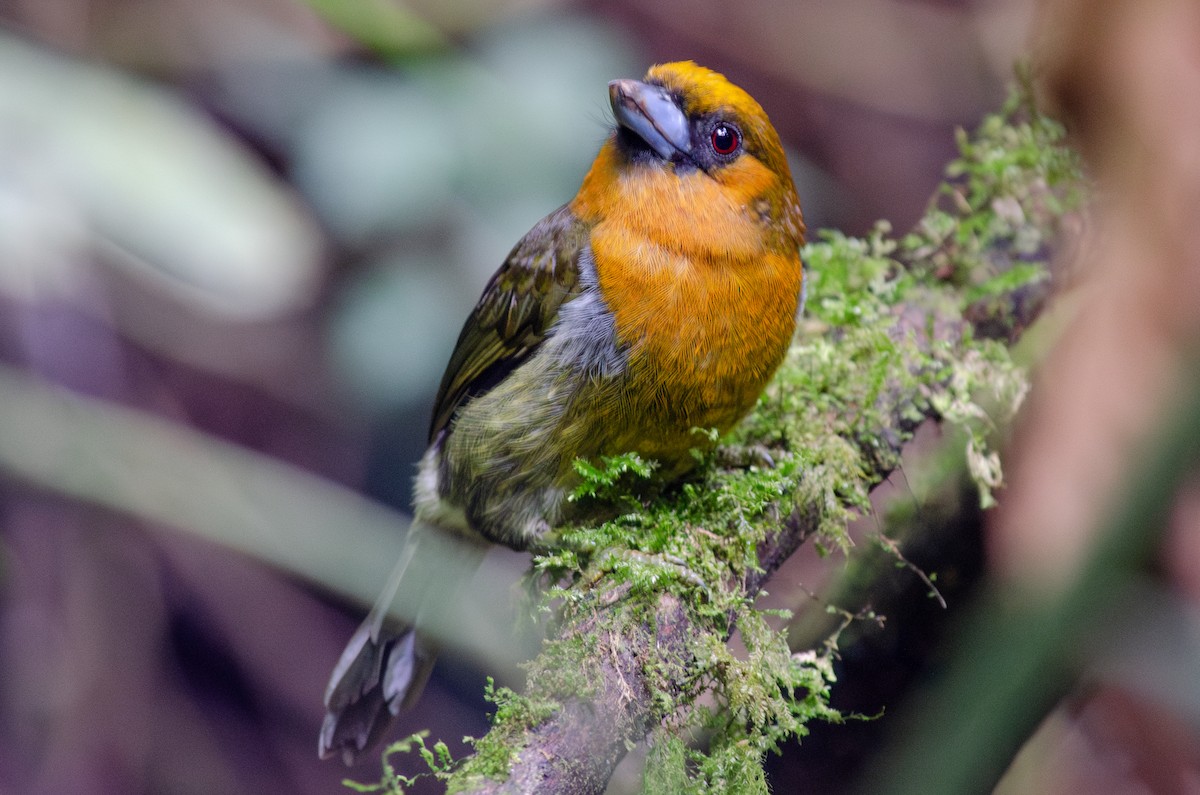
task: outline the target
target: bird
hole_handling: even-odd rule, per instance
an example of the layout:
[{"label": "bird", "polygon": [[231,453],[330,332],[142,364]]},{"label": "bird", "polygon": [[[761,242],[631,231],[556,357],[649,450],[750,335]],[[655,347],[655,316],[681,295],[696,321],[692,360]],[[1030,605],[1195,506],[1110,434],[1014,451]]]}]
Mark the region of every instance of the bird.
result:
[{"label": "bird", "polygon": [[[575,518],[579,503],[569,498],[580,479],[574,462],[633,452],[657,463],[656,477],[666,484],[679,479],[697,464],[696,451],[712,448],[714,435],[696,429],[727,431],[750,411],[785,356],[803,305],[805,223],[781,139],[758,102],[723,75],[689,60],[653,65],[641,80],[617,79],[607,85],[614,123],[574,198],[541,220],[519,241],[487,284],[458,337],[435,400],[426,451],[416,467],[412,523],[388,584],[336,665],[325,693],[326,716],[318,738],[321,758],[339,754],[348,766],[379,740],[396,714],[413,704],[429,676],[437,649],[415,628],[443,606],[455,585],[419,563],[421,546],[443,544],[470,570],[490,543],[523,550],[553,545],[554,528]],[[388,616],[397,599],[407,600],[411,625]]]}]

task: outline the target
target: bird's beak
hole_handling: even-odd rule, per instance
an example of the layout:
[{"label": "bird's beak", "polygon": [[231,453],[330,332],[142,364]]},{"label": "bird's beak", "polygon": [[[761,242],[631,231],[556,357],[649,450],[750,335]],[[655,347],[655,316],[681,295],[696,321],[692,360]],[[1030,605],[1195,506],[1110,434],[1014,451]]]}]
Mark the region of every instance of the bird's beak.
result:
[{"label": "bird's beak", "polygon": [[681,108],[664,88],[630,79],[622,79],[609,82],[610,103],[618,123],[638,136],[664,160],[671,160],[677,153],[688,155],[691,147],[688,121]]}]

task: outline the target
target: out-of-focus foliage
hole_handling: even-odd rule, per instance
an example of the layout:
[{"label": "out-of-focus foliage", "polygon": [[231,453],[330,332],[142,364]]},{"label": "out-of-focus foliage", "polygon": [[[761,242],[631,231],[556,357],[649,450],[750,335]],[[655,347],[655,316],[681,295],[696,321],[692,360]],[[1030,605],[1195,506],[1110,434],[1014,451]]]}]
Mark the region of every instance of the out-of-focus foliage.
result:
[{"label": "out-of-focus foliage", "polygon": [[28,301],[56,293],[76,294],[86,274],[81,266],[95,246],[113,263],[170,289],[177,298],[211,312],[244,321],[275,317],[309,303],[316,289],[321,242],[306,212],[244,147],[212,128],[204,117],[165,91],[104,68],[71,62],[0,31],[0,159],[5,177],[0,187],[0,286]]}]

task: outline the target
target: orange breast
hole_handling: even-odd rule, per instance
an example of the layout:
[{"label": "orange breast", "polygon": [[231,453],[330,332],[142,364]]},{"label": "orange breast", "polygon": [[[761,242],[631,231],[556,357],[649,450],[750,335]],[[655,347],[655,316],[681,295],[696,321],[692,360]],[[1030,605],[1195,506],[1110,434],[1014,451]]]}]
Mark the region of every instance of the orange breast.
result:
[{"label": "orange breast", "polygon": [[631,447],[660,460],[685,453],[688,448],[702,446],[691,428],[716,428],[723,432],[740,419],[753,405],[785,353],[793,333],[800,274],[798,258],[765,252],[753,260],[700,259],[665,250],[646,241],[598,229],[594,239],[601,291],[613,312],[618,339],[629,351],[625,396],[630,414]]},{"label": "orange breast", "polygon": [[687,255],[601,225],[592,236],[601,291],[614,316],[618,338],[629,350],[629,397],[633,407],[668,434],[693,427],[726,429],[748,411],[782,359],[793,333],[800,274],[799,258],[763,251],[754,259]]},{"label": "orange breast", "polygon": [[618,340],[628,351],[628,371],[619,414],[628,434],[616,444],[667,461],[701,445],[692,427],[728,429],[751,408],[784,355],[792,337],[802,274],[798,248],[803,226],[786,219],[774,225],[767,210],[772,196],[779,202],[795,201],[793,189],[753,158],[741,158],[720,171],[719,178],[698,170],[682,173],[667,169],[623,167],[609,145],[602,150],[571,207],[578,216],[593,223],[591,243],[600,290],[613,315]]}]

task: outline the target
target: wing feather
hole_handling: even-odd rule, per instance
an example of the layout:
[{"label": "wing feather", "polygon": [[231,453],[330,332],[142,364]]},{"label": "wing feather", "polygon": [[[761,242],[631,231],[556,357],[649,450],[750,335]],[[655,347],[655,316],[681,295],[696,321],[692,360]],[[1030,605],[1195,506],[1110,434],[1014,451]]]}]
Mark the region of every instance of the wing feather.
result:
[{"label": "wing feather", "polygon": [[587,240],[588,229],[565,205],[535,225],[515,247],[489,282],[461,332],[444,374],[435,404],[429,437],[431,442],[448,426],[458,408],[469,399],[487,391],[532,353],[549,333],[563,303],[579,292],[579,258]]}]

